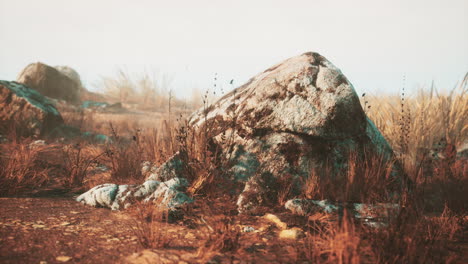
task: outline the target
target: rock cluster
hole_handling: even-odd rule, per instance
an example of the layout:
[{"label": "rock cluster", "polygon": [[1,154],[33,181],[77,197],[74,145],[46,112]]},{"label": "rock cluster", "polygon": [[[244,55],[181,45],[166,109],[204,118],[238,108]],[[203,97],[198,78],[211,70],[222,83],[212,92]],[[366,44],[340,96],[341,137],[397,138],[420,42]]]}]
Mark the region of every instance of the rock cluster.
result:
[{"label": "rock cluster", "polygon": [[[339,69],[318,53],[309,52],[286,60],[260,73],[245,84],[229,93],[210,106],[201,108],[188,118],[189,127],[198,132],[206,132],[211,149],[220,149],[221,156],[229,160],[227,168],[223,168],[227,179],[246,184],[237,201],[239,212],[255,212],[260,206],[278,202],[278,193],[284,190],[286,184],[291,187],[290,196],[294,197],[300,194],[302,185],[312,170],[322,170],[327,166],[331,166],[331,173],[326,177],[333,177],[347,168],[351,151],[360,155],[377,155],[389,163],[394,157],[391,148],[374,124],[367,118],[360,104],[359,99],[352,85]],[[185,177],[181,155],[175,155],[159,168],[152,168],[150,164],[146,164],[145,171],[150,171],[150,179],[164,181],[177,177]],[[401,182],[400,167],[395,163],[391,175],[396,183]],[[391,191],[398,192],[398,187]],[[230,144],[226,145],[227,138]]]},{"label": "rock cluster", "polygon": [[174,178],[165,182],[161,182],[152,180],[148,180],[140,185],[128,185],[106,184],[99,185],[82,194],[76,198],[77,201],[87,205],[105,207],[115,210],[126,208],[132,204],[136,200],[145,201],[143,202],[155,201],[165,206],[169,209],[174,210],[187,203],[193,202],[184,192],[188,184],[187,180],[183,178]]}]

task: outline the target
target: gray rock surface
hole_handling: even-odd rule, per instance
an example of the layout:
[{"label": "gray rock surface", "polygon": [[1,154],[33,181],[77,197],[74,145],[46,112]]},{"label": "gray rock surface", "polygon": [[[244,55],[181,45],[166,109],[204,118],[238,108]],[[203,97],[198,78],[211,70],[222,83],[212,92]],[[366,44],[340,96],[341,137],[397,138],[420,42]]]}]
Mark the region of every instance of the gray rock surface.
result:
[{"label": "gray rock surface", "polygon": [[364,203],[336,203],[326,200],[293,199],[286,202],[285,207],[287,209],[293,213],[299,215],[309,215],[320,212],[330,214],[342,214],[345,209],[352,213],[355,218],[361,220],[365,224],[375,227],[379,227],[388,224],[389,220],[396,217],[398,215],[400,208],[399,204],[387,203],[366,204]]},{"label": "gray rock surface", "polygon": [[[350,151],[360,154],[381,155],[384,161],[390,161],[394,156],[390,146],[372,122],[366,116],[360,104],[359,99],[352,85],[339,69],[318,53],[309,52],[286,60],[257,75],[244,85],[229,93],[207,108],[200,109],[189,118],[189,124],[200,131],[209,131],[214,144],[222,150],[225,157],[230,157],[232,166],[228,168],[236,180],[245,182],[245,190],[239,195],[238,205],[240,211],[254,211],[258,205],[273,202],[285,181],[292,182],[292,195],[298,195],[302,184],[313,169],[319,170],[331,163],[332,170],[331,177],[346,169]],[[233,139],[233,148],[225,148],[225,138]],[[398,180],[400,170],[396,163],[392,176]]]},{"label": "gray rock surface", "polygon": [[37,91],[17,82],[0,81],[0,119],[1,123],[7,126],[17,126],[22,131],[18,131],[24,136],[44,136],[63,124],[64,122],[61,115],[49,99],[45,97]]},{"label": "gray rock surface", "polygon": [[140,185],[119,185],[110,183],[99,185],[82,194],[76,198],[77,201],[87,205],[98,207],[106,207],[115,210],[126,208],[132,204],[136,200],[144,201],[145,202],[154,201],[161,205],[165,206],[171,210],[175,210],[185,204],[192,202],[192,199],[190,198],[183,192],[188,184],[187,180],[183,178],[174,178],[164,182],[149,180]]},{"label": "gray rock surface", "polygon": [[[278,194],[290,185],[291,189],[289,195],[293,198],[300,194],[303,183],[313,170],[322,170],[331,165],[331,170],[327,177],[334,177],[347,170],[350,152],[360,155],[380,155],[384,161],[391,161],[394,155],[389,145],[373,123],[366,117],[354,88],[341,71],[319,54],[310,52],[286,60],[257,75],[245,84],[229,93],[210,106],[201,108],[189,117],[188,124],[199,134],[207,134],[210,149],[218,149],[214,153],[221,153],[219,158],[227,160],[227,166],[222,168],[225,178],[236,181],[245,185],[237,201],[239,212],[254,212],[262,206],[278,205]],[[148,163],[144,164],[143,172],[150,180],[167,181],[175,177],[184,177],[184,167],[189,166],[183,162],[184,152],[175,155],[158,168]],[[396,186],[389,193],[398,193],[401,181],[400,166],[395,163],[391,174]]]}]

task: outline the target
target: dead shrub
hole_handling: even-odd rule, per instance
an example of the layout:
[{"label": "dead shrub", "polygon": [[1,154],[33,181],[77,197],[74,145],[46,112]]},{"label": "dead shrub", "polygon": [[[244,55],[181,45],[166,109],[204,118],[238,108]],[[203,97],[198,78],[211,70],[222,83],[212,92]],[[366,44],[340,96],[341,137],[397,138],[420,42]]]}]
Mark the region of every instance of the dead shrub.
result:
[{"label": "dead shrub", "polygon": [[107,162],[110,166],[111,174],[111,178],[118,183],[138,183],[142,181],[143,177],[141,173],[142,153],[140,146],[138,131],[137,130],[131,141],[129,141],[124,138],[119,137],[118,132],[110,122],[110,126],[112,134],[112,141],[106,145],[105,156],[107,158]]},{"label": "dead shrub", "polygon": [[32,146],[30,140],[19,142],[13,142],[4,144],[0,144],[0,193],[3,195],[10,195],[37,189],[45,184],[50,180],[49,175],[50,169],[47,164],[43,163],[41,157],[47,156],[51,149],[50,147],[40,145]]},{"label": "dead shrub", "polygon": [[86,146],[84,142],[78,142],[78,143],[66,145],[62,147],[63,161],[64,169],[67,176],[66,185],[69,187],[80,187],[82,186],[89,169],[94,165],[99,164],[99,159],[106,153]]}]

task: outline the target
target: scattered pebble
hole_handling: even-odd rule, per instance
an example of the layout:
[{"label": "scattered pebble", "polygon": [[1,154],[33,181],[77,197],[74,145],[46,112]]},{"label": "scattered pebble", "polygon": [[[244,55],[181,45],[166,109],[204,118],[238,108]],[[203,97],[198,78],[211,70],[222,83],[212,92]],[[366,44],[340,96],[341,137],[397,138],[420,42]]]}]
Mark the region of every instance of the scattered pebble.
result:
[{"label": "scattered pebble", "polygon": [[304,232],[299,228],[294,228],[290,229],[282,230],[279,234],[279,238],[281,239],[285,239],[296,240],[304,236]]},{"label": "scattered pebble", "polygon": [[56,257],[56,260],[60,262],[67,262],[71,260],[72,258],[68,256],[60,256]]},{"label": "scattered pebble", "polygon": [[185,235],[185,239],[195,239],[196,238],[194,234],[190,232],[189,232]]},{"label": "scattered pebble", "polygon": [[287,224],[281,221],[276,215],[271,214],[267,214],[263,217],[267,220],[268,220],[274,224],[280,229],[287,229]]},{"label": "scattered pebble", "polygon": [[257,230],[253,227],[249,226],[244,226],[246,227],[243,227],[242,231],[247,233],[256,231]]}]

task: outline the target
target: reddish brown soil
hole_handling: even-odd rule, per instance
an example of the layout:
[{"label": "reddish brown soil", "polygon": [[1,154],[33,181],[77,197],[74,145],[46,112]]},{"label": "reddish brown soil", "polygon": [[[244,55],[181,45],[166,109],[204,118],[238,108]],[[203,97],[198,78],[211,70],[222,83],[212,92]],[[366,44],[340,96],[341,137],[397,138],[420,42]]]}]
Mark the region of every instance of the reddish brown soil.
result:
[{"label": "reddish brown soil", "polygon": [[137,239],[130,227],[133,219],[121,213],[102,208],[95,208],[83,206],[75,201],[70,196],[60,198],[0,198],[0,263],[38,263],[43,260],[49,263],[56,263],[59,256],[66,256],[71,257],[70,263],[78,262],[87,263],[114,263],[121,257],[135,252],[138,248]]},{"label": "reddish brown soil", "polygon": [[[133,259],[131,263],[145,263],[142,258],[151,258],[151,263],[198,263],[197,250],[206,235],[207,229],[196,223],[192,224],[186,221],[166,225],[165,231],[170,245],[164,248],[144,251],[133,228],[137,225],[136,219],[126,210],[121,212],[102,208],[95,208],[82,205],[74,200],[69,194],[56,197],[12,198],[0,198],[0,263],[128,263],[128,256],[134,255],[142,257]],[[234,257],[228,253],[222,253],[215,257],[213,263],[295,263],[294,259],[300,246],[297,241],[281,241],[277,239],[277,228],[260,217],[253,216],[243,219],[238,216],[235,224],[241,227],[250,226],[263,232],[241,232],[239,239],[239,246]],[[216,208],[222,207],[212,204]]]}]

